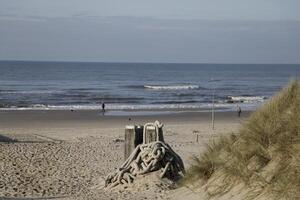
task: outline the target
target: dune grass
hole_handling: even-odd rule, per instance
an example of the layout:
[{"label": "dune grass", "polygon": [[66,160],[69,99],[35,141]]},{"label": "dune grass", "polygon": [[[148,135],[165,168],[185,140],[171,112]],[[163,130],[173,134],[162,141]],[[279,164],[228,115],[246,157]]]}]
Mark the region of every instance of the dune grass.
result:
[{"label": "dune grass", "polygon": [[[275,199],[300,199],[300,81],[292,81],[289,85],[273,97],[249,117],[237,134],[231,134],[227,136],[223,136],[216,141],[211,142],[208,146],[205,152],[198,157],[194,157],[194,162],[188,171],[183,183],[188,184],[199,182],[207,185],[215,174],[223,174],[226,179],[231,181],[231,185],[237,184],[242,182],[250,191],[247,196],[251,200],[263,194]],[[219,185],[218,192],[214,193],[220,195],[227,191],[228,182],[224,178]]]}]

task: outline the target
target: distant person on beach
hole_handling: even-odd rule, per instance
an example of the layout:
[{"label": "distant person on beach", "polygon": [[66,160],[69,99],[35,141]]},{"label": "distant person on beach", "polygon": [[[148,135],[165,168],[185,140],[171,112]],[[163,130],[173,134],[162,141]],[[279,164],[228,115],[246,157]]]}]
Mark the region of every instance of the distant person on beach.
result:
[{"label": "distant person on beach", "polygon": [[104,115],[105,111],[105,104],[106,103],[102,102],[102,112]]},{"label": "distant person on beach", "polygon": [[241,115],[241,113],[242,111],[240,106],[237,106],[237,109],[238,117],[242,116]]}]

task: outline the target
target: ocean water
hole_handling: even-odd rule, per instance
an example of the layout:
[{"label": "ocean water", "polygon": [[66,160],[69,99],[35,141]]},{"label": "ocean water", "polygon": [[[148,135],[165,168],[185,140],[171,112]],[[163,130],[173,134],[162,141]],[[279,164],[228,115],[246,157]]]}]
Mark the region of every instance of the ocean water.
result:
[{"label": "ocean water", "polygon": [[182,110],[187,109],[201,111],[210,110],[213,102],[217,111],[235,110],[237,105],[241,106],[243,110],[252,110],[263,103],[272,95],[278,91],[292,79],[300,78],[300,65],[271,65],[259,64],[255,65],[235,64],[181,64],[137,63],[94,63],[72,62],[46,62],[0,61],[0,110],[49,109],[58,110],[81,109],[100,109],[102,100],[106,105],[107,110],[124,110],[131,111],[138,110],[159,111]]}]

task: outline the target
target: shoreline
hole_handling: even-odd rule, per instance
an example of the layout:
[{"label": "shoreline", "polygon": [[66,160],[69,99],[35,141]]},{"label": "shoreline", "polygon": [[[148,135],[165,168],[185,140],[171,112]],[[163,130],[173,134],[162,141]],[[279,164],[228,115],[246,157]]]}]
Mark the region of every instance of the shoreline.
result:
[{"label": "shoreline", "polygon": [[[128,117],[132,119],[136,118],[139,119],[146,119],[148,120],[156,118],[175,119],[176,121],[182,119],[186,119],[183,121],[194,121],[194,119],[198,117],[200,121],[210,121],[211,119],[212,112],[197,111],[193,110],[175,111],[149,111],[149,113],[144,111],[134,111],[130,112],[126,111],[108,111],[103,114],[100,110],[76,110],[72,111],[64,110],[12,110],[6,111],[0,110],[0,128],[3,123],[11,120],[30,121],[35,120],[40,121],[51,120],[49,121],[56,120],[58,121],[63,120],[69,121],[70,120],[78,121],[77,120],[89,121],[110,120],[124,119],[128,119]],[[222,121],[231,120],[234,118],[238,119],[237,112],[233,111],[214,111],[215,119],[219,119]],[[242,111],[241,119],[249,116],[253,111]]]},{"label": "shoreline", "polygon": [[[123,133],[125,125],[135,124],[139,125],[158,120],[166,126],[164,127],[176,127],[183,130],[194,129],[201,129],[205,126],[207,130],[211,125],[211,112],[188,112],[188,111],[177,113],[159,113],[148,115],[105,115],[103,116],[101,112],[93,110],[67,111],[31,111],[0,111],[0,133],[3,134],[30,134],[35,133],[47,135],[55,135],[59,137],[63,137],[67,135],[73,138],[78,136],[99,134],[101,132],[107,132],[104,130],[113,130],[116,132]],[[232,123],[234,128],[236,124],[240,124],[245,118],[249,116],[251,112],[245,111],[242,114],[241,118],[238,118],[237,113],[229,111],[230,112],[215,112],[215,125],[217,129],[226,126],[230,127]]]}]

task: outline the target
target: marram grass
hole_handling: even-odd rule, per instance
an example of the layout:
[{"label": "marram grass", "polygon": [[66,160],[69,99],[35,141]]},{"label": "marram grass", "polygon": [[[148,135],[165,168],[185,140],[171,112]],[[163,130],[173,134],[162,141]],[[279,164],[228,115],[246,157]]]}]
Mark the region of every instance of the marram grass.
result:
[{"label": "marram grass", "polygon": [[[232,134],[228,136],[223,136],[216,141],[211,142],[208,146],[205,152],[198,157],[193,158],[193,164],[188,171],[186,177],[183,182],[184,184],[201,183],[202,185],[209,184],[215,173],[222,173],[227,180],[234,180],[245,185],[249,191],[247,197],[249,199],[253,199],[264,194],[272,199],[300,199],[300,81],[291,81],[289,85],[273,97],[250,116],[248,120],[243,125],[237,134]],[[227,191],[221,189],[226,187],[227,181],[224,180],[219,185],[217,194],[222,194]]]}]

